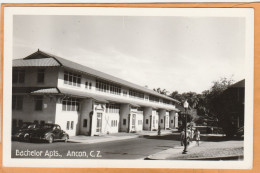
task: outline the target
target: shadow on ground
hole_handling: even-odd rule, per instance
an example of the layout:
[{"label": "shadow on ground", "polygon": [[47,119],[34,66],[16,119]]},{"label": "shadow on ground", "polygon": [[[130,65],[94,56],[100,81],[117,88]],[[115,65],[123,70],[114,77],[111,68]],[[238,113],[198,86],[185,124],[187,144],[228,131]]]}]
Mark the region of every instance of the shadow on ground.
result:
[{"label": "shadow on ground", "polygon": [[[243,136],[242,138],[235,137],[231,138],[227,138],[226,136],[201,136],[200,139],[201,141],[216,142],[231,141],[229,140],[235,141],[233,140],[238,141],[242,141],[244,140]],[[142,138],[151,139],[169,140],[181,141],[180,140],[180,134],[176,133],[173,133],[175,134],[171,134],[162,136],[151,136],[147,135],[141,136]]]}]

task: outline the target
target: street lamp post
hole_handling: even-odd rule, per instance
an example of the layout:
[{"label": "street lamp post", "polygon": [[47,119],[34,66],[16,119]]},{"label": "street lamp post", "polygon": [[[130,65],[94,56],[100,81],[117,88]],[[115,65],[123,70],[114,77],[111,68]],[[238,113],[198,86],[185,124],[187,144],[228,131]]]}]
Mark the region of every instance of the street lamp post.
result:
[{"label": "street lamp post", "polygon": [[185,113],[185,138],[184,145],[184,149],[182,154],[186,154],[187,152],[187,111],[189,104],[187,101],[187,99],[184,103]]}]

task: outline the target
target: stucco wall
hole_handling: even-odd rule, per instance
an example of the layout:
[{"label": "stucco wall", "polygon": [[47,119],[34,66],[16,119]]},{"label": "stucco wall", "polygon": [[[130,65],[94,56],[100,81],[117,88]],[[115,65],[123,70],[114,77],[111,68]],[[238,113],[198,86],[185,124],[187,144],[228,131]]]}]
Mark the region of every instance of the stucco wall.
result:
[{"label": "stucco wall", "polygon": [[44,83],[38,83],[37,80],[37,73],[39,68],[24,68],[25,70],[25,80],[23,84],[15,83],[13,83],[13,87],[48,87],[56,87],[57,85],[58,74],[59,68],[57,67],[51,67],[47,68],[42,68],[45,69],[44,78]]},{"label": "stucco wall", "polygon": [[[127,132],[128,130],[128,124],[129,124],[128,120],[128,116],[130,113],[130,105],[128,104],[121,104],[120,107],[120,118],[119,131],[123,132]],[[126,120],[126,124],[124,126],[123,122],[124,118]]]},{"label": "stucco wall", "polygon": [[165,129],[165,122],[166,110],[164,110],[160,109],[159,111],[158,109],[159,117],[159,124],[161,129]]},{"label": "stucco wall", "polygon": [[[81,101],[80,112],[80,118],[79,127],[80,131],[79,129],[79,134],[84,135],[90,135],[90,126],[91,128],[90,122],[91,124],[90,114],[93,110],[93,100],[91,99],[84,99]],[[83,122],[85,118],[87,121],[87,127],[83,127]]]},{"label": "stucco wall", "polygon": [[40,121],[44,121],[47,123],[54,123],[55,121],[56,103],[56,98],[54,97],[50,97],[44,96],[43,99],[43,110],[39,111],[36,111],[35,108],[35,98],[32,96],[25,96],[24,94],[23,99],[23,109],[21,110],[13,110],[12,113],[12,119],[21,120],[28,122],[33,122],[36,120],[40,122]]},{"label": "stucco wall", "polygon": [[[119,113],[105,113],[103,121],[102,128],[103,129],[102,132],[106,134],[115,133],[117,133],[119,129]],[[112,120],[116,121],[117,124],[114,126],[112,126]]]},{"label": "stucco wall", "polygon": [[170,122],[170,126],[168,126],[172,129],[179,127],[178,126],[178,113],[175,111],[171,111],[169,112]]},{"label": "stucco wall", "polygon": [[[69,135],[70,136],[76,136],[78,134],[79,130],[79,114],[81,114],[77,111],[63,111],[62,108],[62,104],[59,102],[57,102],[56,111],[56,116],[55,123],[60,125],[62,129],[62,130],[66,131]],[[67,129],[67,121],[70,121],[70,125],[69,129]],[[73,121],[74,122],[73,129],[71,129],[71,121]]]},{"label": "stucco wall", "polygon": [[[144,114],[143,125],[143,129],[146,130],[151,130],[150,127],[150,117],[152,114],[152,108],[150,107],[145,107],[144,110]],[[148,123],[146,123],[147,121],[148,118]]]}]

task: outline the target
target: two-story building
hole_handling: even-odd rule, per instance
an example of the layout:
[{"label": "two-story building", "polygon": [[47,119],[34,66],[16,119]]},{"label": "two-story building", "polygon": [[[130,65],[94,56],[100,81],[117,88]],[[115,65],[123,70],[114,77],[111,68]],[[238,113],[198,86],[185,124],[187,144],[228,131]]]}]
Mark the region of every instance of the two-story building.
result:
[{"label": "two-story building", "polygon": [[157,130],[159,126],[164,129],[175,128],[178,126],[178,110],[175,106],[179,101],[158,93],[149,89],[99,71],[51,54],[38,50],[38,51],[22,59],[13,60],[12,113],[13,127],[25,121],[36,122],[41,124],[46,123],[54,123],[59,124],[70,136],[79,135],[96,135],[121,132],[135,132],[145,130]]}]

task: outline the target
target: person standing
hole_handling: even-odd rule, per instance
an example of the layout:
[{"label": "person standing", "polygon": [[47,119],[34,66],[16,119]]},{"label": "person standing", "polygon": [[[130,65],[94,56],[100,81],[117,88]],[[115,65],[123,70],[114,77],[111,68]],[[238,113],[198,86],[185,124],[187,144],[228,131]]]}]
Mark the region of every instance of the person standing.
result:
[{"label": "person standing", "polygon": [[200,131],[197,129],[195,129],[195,133],[194,134],[197,145],[199,146],[200,136]]},{"label": "person standing", "polygon": [[181,147],[182,146],[183,146],[185,138],[185,133],[183,129],[180,134]]}]

